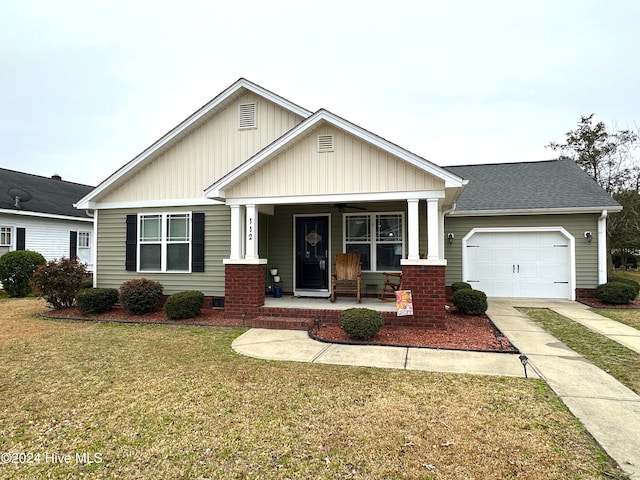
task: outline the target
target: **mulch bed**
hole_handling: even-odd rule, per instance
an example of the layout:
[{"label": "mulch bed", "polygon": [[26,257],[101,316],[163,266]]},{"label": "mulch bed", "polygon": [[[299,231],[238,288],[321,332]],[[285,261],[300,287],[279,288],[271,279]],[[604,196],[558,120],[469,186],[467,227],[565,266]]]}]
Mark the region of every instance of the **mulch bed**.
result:
[{"label": "mulch bed", "polygon": [[605,303],[596,298],[591,299],[580,299],[579,302],[593,308],[600,308],[623,309],[640,309],[640,300],[633,300],[631,303],[618,305],[619,304],[611,304]]},{"label": "mulch bed", "polygon": [[335,343],[381,345],[416,347],[442,349],[520,353],[486,316],[473,316],[447,312],[446,317],[446,329],[425,329],[413,327],[384,327],[372,339],[366,342],[360,342],[350,339],[339,326],[333,325],[322,326],[319,330],[311,332],[311,336],[319,340]]},{"label": "mulch bed", "polygon": [[[322,341],[338,343],[386,345],[462,350],[505,352],[513,353],[518,352],[486,316],[473,316],[457,314],[455,310],[446,314],[446,328],[441,330],[437,329],[424,329],[413,327],[383,327],[375,337],[367,342],[359,342],[349,339],[337,325],[327,325],[311,333],[311,337]],[[223,309],[203,308],[197,317],[183,320],[170,320],[162,310],[144,315],[132,315],[118,305],[112,310],[101,314],[85,315],[75,307],[58,310],[52,310],[42,313],[46,318],[83,320],[88,321],[150,324],[214,326],[242,326],[242,319],[230,319],[225,316]]]}]

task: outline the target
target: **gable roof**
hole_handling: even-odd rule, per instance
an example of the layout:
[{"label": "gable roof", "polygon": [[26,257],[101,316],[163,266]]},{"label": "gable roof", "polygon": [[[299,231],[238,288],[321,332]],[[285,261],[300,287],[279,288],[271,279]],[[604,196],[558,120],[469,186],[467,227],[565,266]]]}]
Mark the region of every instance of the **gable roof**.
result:
[{"label": "gable roof", "polygon": [[352,123],[324,109],[320,109],[302,122],[294,127],[279,138],[218,180],[205,190],[205,197],[216,199],[224,199],[224,190],[247,175],[261,164],[289,147],[293,143],[315,127],[324,122],[347,132],[352,135],[381,149],[434,176],[443,180],[446,188],[453,187],[460,187],[465,183],[457,174],[448,171],[407,150]]},{"label": "gable roof", "polygon": [[[0,210],[4,213],[13,213],[26,215],[64,217],[72,217],[85,220],[92,221],[85,212],[75,208],[73,204],[91,191],[94,187],[61,180],[0,168]],[[16,196],[23,197],[16,203]]]},{"label": "gable roof", "polygon": [[207,121],[218,112],[223,109],[246,91],[252,92],[303,118],[309,117],[312,112],[301,107],[268,90],[241,77],[226,89],[183,121],[101,183],[88,195],[78,201],[78,208],[92,208],[92,202],[100,195],[128,174],[141,168],[170,148],[187,135]]},{"label": "gable roof", "polygon": [[454,211],[449,215],[477,215],[503,213],[514,214],[520,212],[524,213],[597,212],[604,210],[619,211],[623,208],[596,182],[571,160],[559,159],[547,161],[515,163],[454,166],[445,167],[445,169],[470,181],[459,197]]}]

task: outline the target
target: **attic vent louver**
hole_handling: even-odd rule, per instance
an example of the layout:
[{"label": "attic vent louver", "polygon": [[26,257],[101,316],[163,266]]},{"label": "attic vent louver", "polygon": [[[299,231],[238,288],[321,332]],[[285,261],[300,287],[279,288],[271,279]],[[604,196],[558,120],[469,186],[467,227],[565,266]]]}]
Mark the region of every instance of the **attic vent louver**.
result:
[{"label": "attic vent louver", "polygon": [[333,135],[323,134],[325,135],[318,135],[318,152],[334,152],[334,139]]},{"label": "attic vent louver", "polygon": [[239,129],[245,129],[256,128],[256,103],[246,103],[239,105]]}]

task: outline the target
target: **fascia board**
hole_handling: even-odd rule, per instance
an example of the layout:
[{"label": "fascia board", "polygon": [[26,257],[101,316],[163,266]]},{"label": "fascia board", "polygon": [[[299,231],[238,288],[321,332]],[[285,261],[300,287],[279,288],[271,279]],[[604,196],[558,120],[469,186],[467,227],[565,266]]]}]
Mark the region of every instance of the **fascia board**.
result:
[{"label": "fascia board", "polygon": [[441,190],[436,190],[432,191],[412,191],[388,192],[357,194],[308,195],[273,197],[255,197],[227,199],[226,205],[246,205],[250,204],[263,205],[298,204],[342,203],[386,201],[417,199],[421,200],[432,199],[441,199],[445,198],[445,192]]},{"label": "fascia board", "polygon": [[617,212],[622,211],[622,207],[609,206],[607,207],[585,207],[563,208],[514,209],[496,210],[459,211],[450,212],[447,216],[450,217],[464,217],[487,216],[503,216],[526,215],[562,214],[598,213],[600,213],[604,210],[611,212]]},{"label": "fascia board", "polygon": [[89,203],[113,184],[122,178],[146,160],[184,134],[187,130],[205,117],[213,110],[242,88],[250,91],[304,118],[308,117],[313,113],[245,79],[241,78],[170,131],[118,170],[99,185],[91,192],[77,202],[77,208],[83,209],[88,207]]},{"label": "fascia board", "polygon": [[189,207],[204,206],[223,205],[223,202],[218,201],[202,197],[203,198],[179,199],[147,200],[143,201],[119,202],[106,202],[93,204],[92,209],[99,210],[130,208],[151,208],[160,207],[164,208],[171,207]]},{"label": "fascia board", "polygon": [[0,209],[0,214],[14,215],[32,217],[52,219],[61,220],[72,221],[89,222],[93,222],[93,218],[89,218],[77,217],[61,215],[52,214],[48,214],[40,212],[31,212],[19,211],[4,209]]},{"label": "fascia board", "polygon": [[463,179],[377,136],[325,110],[321,109],[306,120],[297,125],[271,144],[203,191],[207,198],[224,199],[224,189],[234,182],[240,179],[263,161],[287,146],[291,142],[315,126],[321,121],[325,121],[389,153],[406,161],[412,165],[424,171],[441,179],[445,182],[445,188],[461,187],[467,183]]}]

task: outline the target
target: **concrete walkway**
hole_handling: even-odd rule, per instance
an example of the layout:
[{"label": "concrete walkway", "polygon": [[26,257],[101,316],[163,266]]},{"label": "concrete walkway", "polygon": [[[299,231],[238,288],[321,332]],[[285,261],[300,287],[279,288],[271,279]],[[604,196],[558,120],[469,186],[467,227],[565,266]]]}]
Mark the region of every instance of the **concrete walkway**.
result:
[{"label": "concrete walkway", "polygon": [[[519,312],[515,307],[549,308],[640,353],[640,331],[590,312],[583,304],[561,300],[490,299],[487,314],[512,344],[529,358],[527,371],[529,378],[543,378],[597,441],[633,480],[640,480],[640,397],[609,375],[586,360]],[[240,354],[263,359],[393,368],[488,375],[524,376],[524,370],[518,356],[513,354],[469,352],[398,347],[341,345],[318,342],[309,338],[307,332],[253,329],[238,337],[231,347]]]}]

